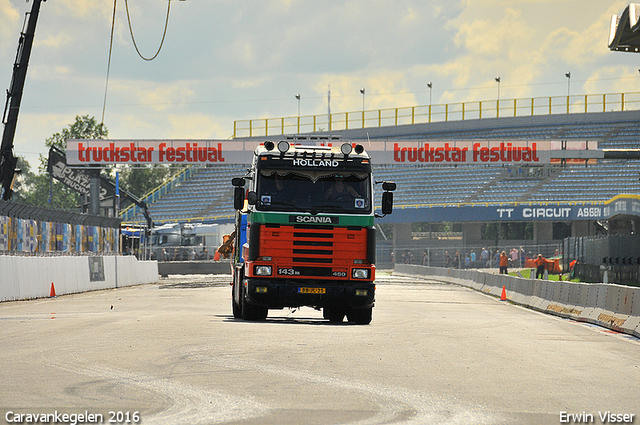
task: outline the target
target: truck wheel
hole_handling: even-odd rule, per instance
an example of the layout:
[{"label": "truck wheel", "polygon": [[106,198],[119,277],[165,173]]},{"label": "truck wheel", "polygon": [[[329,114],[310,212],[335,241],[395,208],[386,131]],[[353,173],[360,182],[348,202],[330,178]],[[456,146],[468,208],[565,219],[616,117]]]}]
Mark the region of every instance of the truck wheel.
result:
[{"label": "truck wheel", "polygon": [[232,303],[233,317],[237,319],[242,318],[242,314],[241,307],[236,301],[233,297],[233,294],[232,296]]},{"label": "truck wheel", "polygon": [[323,307],[323,317],[333,323],[339,323],[343,322],[345,314],[344,310],[338,307]]},{"label": "truck wheel", "polygon": [[268,309],[260,306],[256,306],[248,303],[243,289],[243,294],[241,304],[241,313],[242,319],[250,321],[264,321],[268,314]]},{"label": "truck wheel", "polygon": [[[237,267],[234,271],[233,282],[231,287],[232,289],[232,305],[233,317],[237,319],[242,318],[242,304],[241,297],[243,293],[241,288],[242,274],[242,269]],[[236,293],[238,293],[238,297],[236,300]]]},{"label": "truck wheel", "polygon": [[372,308],[363,309],[353,310],[347,313],[347,317],[350,322],[353,322],[358,325],[367,325],[371,323],[372,317]]}]

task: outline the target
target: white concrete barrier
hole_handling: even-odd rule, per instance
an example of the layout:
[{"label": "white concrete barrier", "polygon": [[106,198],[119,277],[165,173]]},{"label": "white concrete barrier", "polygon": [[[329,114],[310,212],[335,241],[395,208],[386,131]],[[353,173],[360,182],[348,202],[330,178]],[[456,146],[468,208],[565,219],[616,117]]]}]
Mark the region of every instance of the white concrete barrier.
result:
[{"label": "white concrete barrier", "polygon": [[595,284],[539,280],[487,273],[480,270],[455,270],[412,265],[397,264],[393,273],[422,276],[437,280],[459,284],[500,298],[504,286],[508,301],[531,308],[563,317],[595,324],[611,329],[640,337],[640,288],[613,284]]},{"label": "white concrete barrier", "polygon": [[[54,287],[56,295],[61,295],[103,289],[158,282],[159,278],[157,265],[157,261],[139,261],[133,256],[114,256],[92,257],[83,256],[35,257],[5,255],[0,257],[0,301],[21,300],[45,297],[49,297],[52,283]],[[92,258],[97,258],[101,266],[97,271],[103,271],[91,278],[90,262]]]}]

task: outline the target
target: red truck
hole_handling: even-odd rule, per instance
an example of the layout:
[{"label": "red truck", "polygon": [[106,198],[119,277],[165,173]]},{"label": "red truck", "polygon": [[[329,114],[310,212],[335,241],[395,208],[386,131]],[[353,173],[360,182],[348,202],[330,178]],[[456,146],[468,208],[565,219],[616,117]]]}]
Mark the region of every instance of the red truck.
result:
[{"label": "red truck", "polygon": [[[371,322],[375,296],[375,270],[376,242],[374,224],[374,186],[370,158],[361,145],[343,143],[339,146],[295,145],[286,139],[276,143],[268,141],[256,148],[251,166],[246,176],[233,179],[236,219],[235,246],[233,264],[232,303],[234,317],[249,320],[265,320],[269,309],[295,308],[305,306],[322,309],[324,318],[334,322],[342,322],[346,314],[349,321],[358,324],[367,324]],[[382,214],[392,213],[394,182],[383,182]]]}]

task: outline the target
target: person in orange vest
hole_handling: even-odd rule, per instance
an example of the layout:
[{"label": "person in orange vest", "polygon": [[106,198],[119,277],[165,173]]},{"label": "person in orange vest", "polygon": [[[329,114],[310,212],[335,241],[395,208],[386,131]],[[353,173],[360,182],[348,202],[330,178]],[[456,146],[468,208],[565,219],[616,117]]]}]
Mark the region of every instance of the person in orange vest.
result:
[{"label": "person in orange vest", "polygon": [[230,258],[234,248],[233,245],[235,237],[235,230],[229,235],[223,235],[223,244],[219,247],[217,251],[222,258],[226,259]]},{"label": "person in orange vest", "polygon": [[504,250],[500,255],[499,262],[499,270],[500,274],[507,274],[508,260],[507,254]]},{"label": "person in orange vest", "polygon": [[544,275],[544,271],[546,267],[546,259],[543,258],[542,254],[538,254],[538,255],[537,259],[533,262],[536,264],[536,279],[540,278],[541,279],[542,279]]}]

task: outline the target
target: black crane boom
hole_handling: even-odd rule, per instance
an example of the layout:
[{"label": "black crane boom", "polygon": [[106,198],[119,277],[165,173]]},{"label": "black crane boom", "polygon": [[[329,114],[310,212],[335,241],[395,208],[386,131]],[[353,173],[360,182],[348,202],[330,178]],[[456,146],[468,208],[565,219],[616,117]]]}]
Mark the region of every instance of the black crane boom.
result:
[{"label": "black crane boom", "polygon": [[35,30],[40,8],[41,2],[47,0],[33,0],[32,8],[26,21],[26,29],[24,28],[20,35],[16,60],[14,64],[12,79],[9,90],[7,90],[7,98],[3,115],[3,120],[4,128],[2,140],[0,147],[0,178],[3,190],[2,199],[6,200],[10,200],[12,194],[13,180],[18,170],[16,170],[17,160],[13,153],[13,143],[17,125],[17,121],[24,87],[29,60],[35,34]]}]

